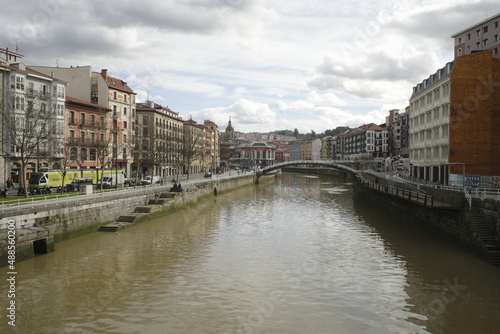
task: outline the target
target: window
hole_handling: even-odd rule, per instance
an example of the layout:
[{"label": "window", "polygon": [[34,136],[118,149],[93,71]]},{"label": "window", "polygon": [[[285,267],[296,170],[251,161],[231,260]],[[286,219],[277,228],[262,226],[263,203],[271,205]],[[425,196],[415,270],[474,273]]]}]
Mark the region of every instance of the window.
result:
[{"label": "window", "polygon": [[85,113],[81,113],[81,125],[85,125]]},{"label": "window", "polygon": [[100,124],[101,128],[106,128],[105,118],[106,117],[102,116],[100,118]]},{"label": "window", "polygon": [[124,115],[127,115],[127,109],[128,108],[124,107]]},{"label": "window", "polygon": [[484,26],[486,27],[483,27],[483,32],[486,33],[488,32],[488,26]]},{"label": "window", "polygon": [[123,127],[126,129],[128,125],[127,121],[124,121],[123,123]]},{"label": "window", "polygon": [[479,49],[480,49],[480,42],[477,42],[476,44],[476,48]]},{"label": "window", "polygon": [[80,134],[80,135],[82,142],[84,141],[86,136],[85,131],[81,131]]},{"label": "window", "polygon": [[117,100],[117,92],[115,92],[117,91],[113,92],[113,99],[116,100]]},{"label": "window", "polygon": [[460,47],[457,51],[457,55],[460,56],[462,56],[462,50]]},{"label": "window", "polygon": [[96,155],[97,157],[96,150],[97,149],[90,149],[89,152],[89,160],[94,161],[96,160]]},{"label": "window", "polygon": [[498,22],[497,20],[494,24],[494,27],[497,28],[498,28]]},{"label": "window", "polygon": [[81,148],[80,153],[80,160],[82,161],[86,161],[87,159],[87,149],[85,148]]},{"label": "window", "polygon": [[95,126],[95,115],[91,115],[91,125],[94,126]]},{"label": "window", "polygon": [[488,39],[484,39],[483,42],[483,46],[487,46],[488,43]]},{"label": "window", "polygon": [[77,148],[73,147],[70,150],[70,159],[74,161],[75,160],[77,159]]},{"label": "window", "polygon": [[478,29],[476,31],[476,36],[480,36],[480,31],[482,30]]},{"label": "window", "polygon": [[113,107],[113,116],[117,116],[117,107],[115,104]]},{"label": "window", "polygon": [[128,95],[124,94],[124,101],[127,102],[127,96]]},{"label": "window", "polygon": [[467,36],[467,39],[470,40],[471,39],[471,35],[470,32]]},{"label": "window", "polygon": [[74,139],[75,135],[75,131],[74,130],[70,130],[70,133],[69,134],[71,139]]},{"label": "window", "polygon": [[24,84],[24,78],[22,77],[17,76],[16,79],[16,89],[20,89],[23,90],[25,89]]}]

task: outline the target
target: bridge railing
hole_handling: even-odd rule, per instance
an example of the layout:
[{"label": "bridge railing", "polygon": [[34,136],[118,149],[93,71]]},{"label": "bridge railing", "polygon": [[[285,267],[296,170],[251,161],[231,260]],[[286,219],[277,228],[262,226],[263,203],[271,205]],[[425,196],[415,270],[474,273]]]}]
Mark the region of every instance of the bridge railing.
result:
[{"label": "bridge railing", "polygon": [[328,166],[345,170],[355,174],[359,171],[346,165],[355,163],[355,161],[349,160],[296,160],[292,161],[283,162],[264,167],[257,173],[265,173],[272,170],[278,169],[282,167],[300,165],[309,165]]}]

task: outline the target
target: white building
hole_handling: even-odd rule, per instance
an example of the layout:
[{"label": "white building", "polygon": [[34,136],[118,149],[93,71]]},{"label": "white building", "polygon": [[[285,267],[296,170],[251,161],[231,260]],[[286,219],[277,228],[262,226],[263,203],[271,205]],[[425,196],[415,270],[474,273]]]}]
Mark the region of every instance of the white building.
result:
[{"label": "white building", "polygon": [[[22,167],[21,150],[24,146],[24,157],[31,157],[25,164],[27,180],[36,171],[58,167],[64,155],[65,131],[65,104],[67,83],[52,76],[46,75],[27,67],[21,62],[16,63],[0,62],[3,74],[2,104],[1,109],[3,116],[2,160],[1,165],[2,171],[0,177],[4,181],[10,177],[16,182],[21,181],[20,174]],[[25,144],[28,139],[34,146],[31,153],[25,148],[32,145]],[[15,53],[14,58],[17,62],[23,57]],[[15,132],[18,139],[12,139]],[[21,141],[20,136],[24,138],[24,145]],[[3,60],[11,58],[8,54]],[[28,128],[29,133],[25,133]]]},{"label": "white building", "polygon": [[413,88],[413,93],[410,99],[409,122],[409,154],[411,170],[411,175],[423,179],[436,182],[438,180],[445,183],[448,178],[449,134],[450,112],[450,75],[453,68],[453,61],[442,68],[425,80]]}]

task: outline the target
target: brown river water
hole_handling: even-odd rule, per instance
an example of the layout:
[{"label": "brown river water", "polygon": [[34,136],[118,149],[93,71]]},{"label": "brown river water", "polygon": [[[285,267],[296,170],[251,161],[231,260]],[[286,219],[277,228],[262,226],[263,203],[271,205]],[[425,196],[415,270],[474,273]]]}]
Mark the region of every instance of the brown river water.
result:
[{"label": "brown river water", "polygon": [[245,187],[202,202],[194,207],[114,233],[98,232],[56,244],[56,251],[16,264],[16,327],[9,325],[7,315],[8,267],[0,267],[1,320],[0,333],[218,333],[327,333],[336,334],[439,333],[468,334],[473,333],[500,334],[500,270],[470,254],[429,228],[391,219],[381,207],[374,207],[353,198],[353,186],[338,179],[285,173],[273,183]]}]

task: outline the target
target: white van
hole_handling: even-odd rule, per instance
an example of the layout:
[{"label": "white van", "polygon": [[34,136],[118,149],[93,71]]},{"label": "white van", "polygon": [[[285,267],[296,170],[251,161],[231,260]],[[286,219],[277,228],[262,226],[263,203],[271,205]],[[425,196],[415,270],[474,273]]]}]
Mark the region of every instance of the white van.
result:
[{"label": "white van", "polygon": [[161,182],[161,178],[158,176],[147,176],[142,179],[141,184],[143,185],[160,184]]},{"label": "white van", "polygon": [[[103,181],[99,180],[97,185],[98,189],[106,189],[113,188],[117,186],[122,188],[125,182],[125,176],[122,174],[104,174],[102,180]],[[102,188],[101,186],[101,182],[102,183]]]}]

